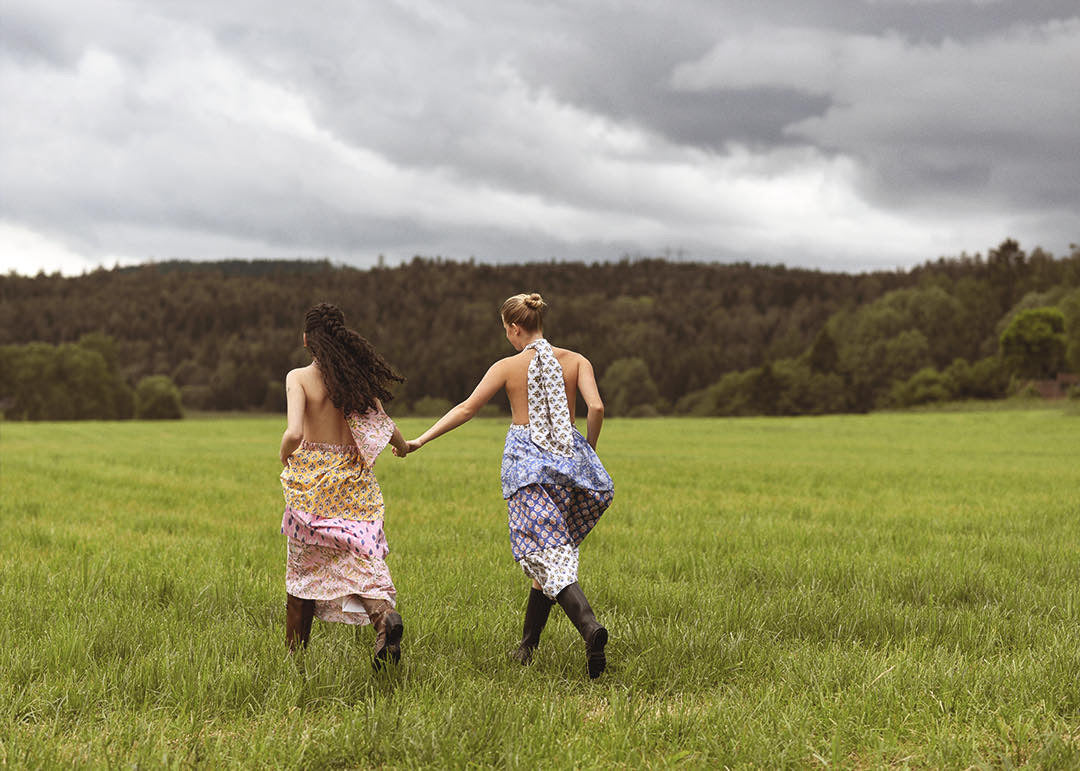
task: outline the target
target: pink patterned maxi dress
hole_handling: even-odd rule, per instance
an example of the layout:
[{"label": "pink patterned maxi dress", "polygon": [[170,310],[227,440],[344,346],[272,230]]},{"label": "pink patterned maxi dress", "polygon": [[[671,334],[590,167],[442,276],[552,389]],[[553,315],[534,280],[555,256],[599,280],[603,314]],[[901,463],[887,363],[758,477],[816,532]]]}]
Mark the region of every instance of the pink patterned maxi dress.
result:
[{"label": "pink patterned maxi dress", "polygon": [[364,414],[351,413],[347,420],[356,444],[342,445],[302,442],[280,475],[285,501],[281,532],[287,536],[286,592],[296,597],[315,600],[315,615],[322,620],[355,624],[371,623],[360,598],[381,599],[396,605],[396,592],[385,559],[389,548],[383,531],[384,501],[374,473],[374,460],[386,446],[396,426],[382,410],[373,409]]}]

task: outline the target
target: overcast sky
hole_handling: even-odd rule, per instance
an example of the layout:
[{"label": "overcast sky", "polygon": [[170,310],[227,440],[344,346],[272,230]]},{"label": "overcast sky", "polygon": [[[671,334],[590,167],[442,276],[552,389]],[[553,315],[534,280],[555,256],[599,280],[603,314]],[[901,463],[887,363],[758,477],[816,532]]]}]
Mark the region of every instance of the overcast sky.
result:
[{"label": "overcast sky", "polygon": [[496,262],[662,255],[700,260],[769,262],[843,270],[890,268],[992,247],[1008,236],[1062,255],[1080,238],[1080,7],[1077,0],[672,0],[463,0],[323,0],[319,2],[228,0],[4,0],[0,16],[0,270],[81,272],[94,266],[168,259],[320,257],[360,266],[423,255]]}]

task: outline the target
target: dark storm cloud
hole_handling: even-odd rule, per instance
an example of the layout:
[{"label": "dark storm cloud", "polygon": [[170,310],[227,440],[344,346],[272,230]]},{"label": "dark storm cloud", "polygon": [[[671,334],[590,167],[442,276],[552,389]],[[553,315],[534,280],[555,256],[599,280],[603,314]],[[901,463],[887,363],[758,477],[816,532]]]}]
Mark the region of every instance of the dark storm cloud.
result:
[{"label": "dark storm cloud", "polygon": [[364,263],[383,253],[394,261],[419,253],[486,259],[603,258],[683,250],[701,259],[799,260],[824,267],[890,266],[987,246],[1010,234],[1061,251],[1080,229],[1077,145],[1078,106],[1067,84],[1080,78],[1080,23],[1074,2],[763,0],[759,2],[425,2],[274,4],[244,0],[229,3],[12,0],[0,19],[0,93],[8,116],[0,126],[0,254],[4,268],[66,267],[147,256],[322,256]]}]

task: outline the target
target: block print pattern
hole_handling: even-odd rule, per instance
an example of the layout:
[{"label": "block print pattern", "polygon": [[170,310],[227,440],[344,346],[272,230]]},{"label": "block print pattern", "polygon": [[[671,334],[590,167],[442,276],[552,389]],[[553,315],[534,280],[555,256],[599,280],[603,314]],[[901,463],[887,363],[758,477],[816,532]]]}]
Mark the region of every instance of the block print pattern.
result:
[{"label": "block print pattern", "polygon": [[355,412],[349,414],[346,419],[362,461],[365,467],[373,469],[376,459],[386,446],[394,432],[395,426],[394,421],[381,410],[372,408],[363,414]]},{"label": "block print pattern", "polygon": [[519,489],[508,501],[508,523],[513,557],[519,561],[529,554],[560,546],[578,547],[610,504],[613,493],[609,491],[598,491],[561,486],[532,484]]},{"label": "block print pattern", "polygon": [[539,584],[543,593],[550,599],[554,600],[562,589],[577,581],[577,574],[579,557],[577,547],[569,545],[561,545],[527,555],[518,561],[524,573]]},{"label": "block print pattern", "polygon": [[367,521],[381,520],[384,515],[384,503],[382,493],[371,467],[364,464],[356,447],[351,445],[317,444],[304,441],[290,458],[280,475],[286,506],[314,517]]},{"label": "block print pattern", "polygon": [[570,457],[574,451],[571,434],[574,430],[570,421],[563,370],[546,339],[540,338],[524,347],[535,351],[535,355],[529,365],[527,377],[527,391],[529,418],[533,441],[542,449],[559,456]]},{"label": "block print pattern", "polygon": [[357,420],[349,421],[357,445],[302,443],[280,475],[285,501],[281,530],[287,537],[286,589],[292,596],[315,600],[315,616],[325,621],[361,624],[371,622],[364,611],[343,611],[344,602],[354,596],[395,601],[396,592],[384,558],[389,550],[383,529],[384,501],[371,465],[393,431],[393,424],[369,413],[359,436]]},{"label": "block print pattern", "polygon": [[575,430],[571,430],[573,453],[569,456],[558,456],[541,449],[531,440],[532,431],[528,425],[512,425],[507,432],[501,466],[501,483],[504,498],[508,499],[520,488],[530,484],[550,484],[599,491],[613,491],[613,482],[596,454],[583,436]]}]

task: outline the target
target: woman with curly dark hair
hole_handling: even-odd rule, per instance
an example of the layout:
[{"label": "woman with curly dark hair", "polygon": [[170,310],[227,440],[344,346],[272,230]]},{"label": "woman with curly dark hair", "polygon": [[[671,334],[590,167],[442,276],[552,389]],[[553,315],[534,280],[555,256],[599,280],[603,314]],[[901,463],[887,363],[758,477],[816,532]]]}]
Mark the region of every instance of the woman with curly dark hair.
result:
[{"label": "woman with curly dark hair", "polygon": [[391,384],[404,381],[363,336],[346,327],[343,314],[336,306],[322,303],[306,313],[303,340],[313,359],[310,365],[290,371],[286,377],[287,425],[280,446],[285,507],[281,532],[288,536],[286,640],[291,651],[308,643],[313,616],[328,621],[361,624],[372,623],[376,631],[374,668],[399,660],[403,623],[396,609],[396,592],[384,559],[389,549],[383,531],[384,501],[373,470],[375,459],[389,442],[401,458],[407,449],[399,429],[383,410],[383,402],[392,400]]}]

